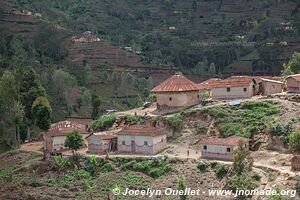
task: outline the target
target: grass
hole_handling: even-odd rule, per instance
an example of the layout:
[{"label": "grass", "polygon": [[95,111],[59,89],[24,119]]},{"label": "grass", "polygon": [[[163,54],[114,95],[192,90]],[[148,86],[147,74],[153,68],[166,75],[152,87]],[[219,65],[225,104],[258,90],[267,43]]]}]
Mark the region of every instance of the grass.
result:
[{"label": "grass", "polygon": [[280,106],[278,103],[270,101],[262,101],[256,102],[248,101],[237,106],[228,108],[220,107],[211,107],[204,109],[204,113],[205,112],[214,117],[218,120],[216,123],[221,133],[224,137],[228,137],[234,135],[243,136],[241,137],[251,138],[253,134],[262,131],[266,128],[266,124],[269,119],[279,115],[281,110]]}]

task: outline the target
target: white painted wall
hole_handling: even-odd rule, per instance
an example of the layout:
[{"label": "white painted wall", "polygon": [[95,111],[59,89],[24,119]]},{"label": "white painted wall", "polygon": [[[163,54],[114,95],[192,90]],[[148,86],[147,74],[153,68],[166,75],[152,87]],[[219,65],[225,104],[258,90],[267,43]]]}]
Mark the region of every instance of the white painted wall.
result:
[{"label": "white painted wall", "polygon": [[58,151],[62,149],[65,149],[64,145],[65,139],[66,141],[66,136],[55,136],[57,137],[52,137],[53,145],[53,152],[56,148],[56,151]]}]

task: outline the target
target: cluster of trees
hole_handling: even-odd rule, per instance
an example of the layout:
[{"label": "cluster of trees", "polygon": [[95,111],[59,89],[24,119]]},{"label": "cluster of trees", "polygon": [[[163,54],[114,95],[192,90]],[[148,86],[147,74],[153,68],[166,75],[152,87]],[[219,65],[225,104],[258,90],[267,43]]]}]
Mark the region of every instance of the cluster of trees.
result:
[{"label": "cluster of trees", "polygon": [[40,82],[39,77],[33,68],[29,67],[25,67],[12,71],[5,71],[0,80],[0,117],[1,121],[0,126],[0,133],[3,144],[10,146],[16,146],[20,144],[22,140],[31,139],[32,128],[36,127],[42,130],[46,130],[50,128],[51,123],[52,109],[46,97],[45,91]]}]

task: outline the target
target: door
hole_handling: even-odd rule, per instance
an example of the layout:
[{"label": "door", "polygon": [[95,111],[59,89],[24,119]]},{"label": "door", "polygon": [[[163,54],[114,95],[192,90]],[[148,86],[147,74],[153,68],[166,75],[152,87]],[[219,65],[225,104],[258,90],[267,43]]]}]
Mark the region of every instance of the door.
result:
[{"label": "door", "polygon": [[131,142],[131,151],[134,152],[136,151],[135,146],[135,141],[133,139]]}]

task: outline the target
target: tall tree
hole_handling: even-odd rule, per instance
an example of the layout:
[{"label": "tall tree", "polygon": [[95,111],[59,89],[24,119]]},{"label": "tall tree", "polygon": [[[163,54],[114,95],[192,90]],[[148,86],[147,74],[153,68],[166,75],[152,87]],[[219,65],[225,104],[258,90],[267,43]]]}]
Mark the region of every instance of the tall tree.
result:
[{"label": "tall tree", "polygon": [[101,100],[99,95],[97,95],[94,91],[92,94],[91,100],[92,98],[92,115],[93,119],[95,119],[99,117],[99,107],[101,103]]},{"label": "tall tree", "polygon": [[32,109],[32,113],[34,121],[37,127],[45,131],[49,129],[51,125],[51,121],[52,109],[47,98],[43,97],[39,97],[33,102]]},{"label": "tall tree", "polygon": [[32,105],[36,98],[40,96],[45,96],[45,91],[40,82],[39,77],[33,68],[29,67],[25,67],[18,70],[18,75],[17,75],[19,83],[19,93],[20,101],[24,107],[25,114],[27,127],[28,131],[27,132],[27,139],[30,139],[30,127],[32,124]]},{"label": "tall tree", "polygon": [[238,175],[244,174],[242,173],[244,172],[250,172],[252,169],[253,163],[253,159],[250,155],[249,151],[247,151],[244,147],[242,143],[240,143],[238,147],[234,152],[233,156],[234,156],[233,168],[235,173]]}]

